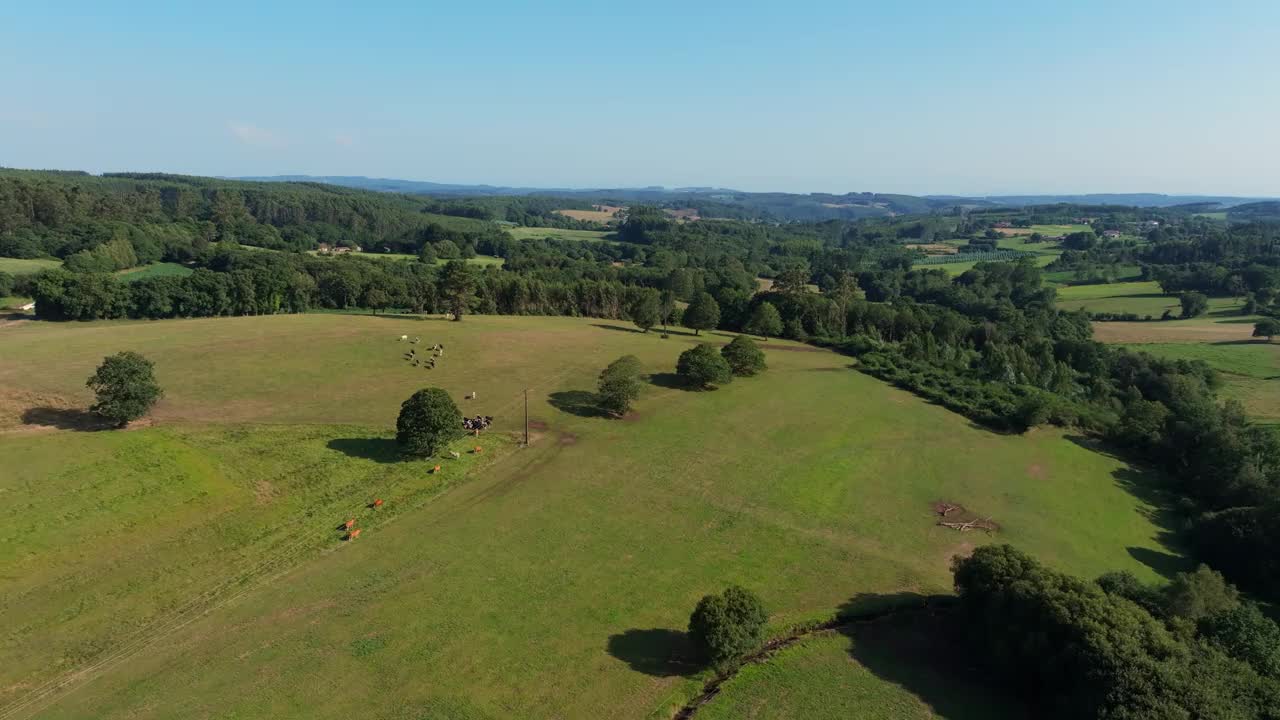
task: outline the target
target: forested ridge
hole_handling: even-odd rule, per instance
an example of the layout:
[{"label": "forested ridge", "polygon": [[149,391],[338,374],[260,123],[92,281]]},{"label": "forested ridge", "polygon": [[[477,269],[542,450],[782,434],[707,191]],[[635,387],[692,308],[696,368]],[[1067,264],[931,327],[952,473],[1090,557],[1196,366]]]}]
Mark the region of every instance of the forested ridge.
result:
[{"label": "forested ridge", "polygon": [[[729,221],[676,222],[656,208],[632,206],[612,241],[515,240],[491,220],[535,224],[559,203],[544,199],[427,199],[297,183],[255,183],[151,174],[91,175],[0,170],[0,256],[62,258],[65,268],[5,282],[35,298],[37,316],[51,320],[200,317],[357,308],[427,312],[572,315],[631,319],[643,327],[681,323],[696,330],[717,328],[810,341],[857,357],[857,369],[929,398],[995,429],[1019,432],[1047,423],[1076,429],[1097,443],[1160,467],[1168,481],[1162,488],[1183,538],[1198,558],[1259,599],[1280,600],[1280,442],[1274,430],[1252,423],[1238,404],[1217,398],[1218,375],[1201,361],[1167,360],[1095,342],[1087,314],[1061,311],[1033,258],[978,264],[957,276],[921,265],[912,243],[963,239],[982,257],[998,224],[1069,223],[1088,215],[1088,228],[1063,238],[1064,252],[1047,269],[1101,274],[1125,264],[1172,292],[1244,298],[1249,313],[1275,314],[1280,293],[1280,224],[1215,222],[1188,210],[1055,206],[787,224]],[[1051,633],[1072,633],[1045,605],[1063,601],[1136,633],[1132,658],[1153,675],[1121,677],[1120,664],[1106,666],[1080,686],[1054,687],[1079,708],[1113,717],[1250,717],[1275,698],[1275,663],[1241,674],[1237,657],[1184,629],[1175,613],[1134,616],[1139,590],[1106,592],[1054,575],[1017,557],[983,558],[1015,568],[957,577],[966,610],[977,618],[1016,609],[1020,621],[1040,623]],[[1097,656],[1041,660],[1006,646],[993,662],[1035,688]],[[125,282],[112,271],[160,260],[186,264],[192,274]],[[1151,687],[1183,692],[1185,678],[1204,672],[1223,680],[1225,691],[1165,701]],[[322,244],[415,254],[417,261],[306,255]],[[1121,686],[1143,699],[1132,707],[1107,700]],[[465,261],[478,253],[504,259],[503,267],[477,267]],[[1031,593],[1009,588],[1028,581],[1041,590]],[[1247,620],[1272,633],[1269,619]]]}]

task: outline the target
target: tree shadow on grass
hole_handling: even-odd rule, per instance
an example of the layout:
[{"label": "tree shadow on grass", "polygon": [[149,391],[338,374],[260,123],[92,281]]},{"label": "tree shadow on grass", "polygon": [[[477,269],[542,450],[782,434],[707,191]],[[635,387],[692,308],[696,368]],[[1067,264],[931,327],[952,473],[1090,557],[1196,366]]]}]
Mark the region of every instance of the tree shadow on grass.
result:
[{"label": "tree shadow on grass", "polygon": [[381,438],[338,438],[329,441],[325,446],[354,458],[364,459],[382,463],[394,463],[401,462],[404,458],[397,443],[393,439]]},{"label": "tree shadow on grass", "polygon": [[1131,557],[1150,568],[1166,579],[1171,579],[1177,573],[1190,571],[1194,569],[1194,564],[1185,557],[1142,547],[1131,547],[1125,548]]},{"label": "tree shadow on grass", "polygon": [[1190,569],[1190,561],[1186,556],[1182,535],[1186,520],[1176,509],[1176,496],[1168,490],[1168,480],[1158,469],[1139,464],[1114,448],[1096,439],[1083,436],[1067,435],[1066,439],[1082,447],[1127,464],[1111,472],[1116,484],[1145,505],[1136,510],[1158,528],[1156,540],[1167,552],[1135,547],[1127,548],[1131,556],[1166,577],[1171,577],[1174,573]]},{"label": "tree shadow on grass", "polygon": [[654,386],[670,389],[690,390],[690,386],[682,377],[674,373],[654,373],[649,376],[649,383]]},{"label": "tree shadow on grass", "polygon": [[865,608],[897,606],[902,609],[867,622],[854,622],[839,626],[838,631],[850,639],[849,655],[878,678],[908,691],[930,707],[934,714],[954,720],[986,720],[990,718],[1020,718],[1033,717],[1024,705],[992,682],[975,660],[977,656],[960,636],[952,603],[908,593],[892,595],[859,595],[843,605],[842,614],[867,615]]},{"label": "tree shadow on grass", "polygon": [[607,643],[607,651],[614,657],[627,663],[632,670],[657,677],[689,676],[701,670],[700,666],[690,660],[692,654],[686,633],[670,629],[631,629],[624,632],[610,636]]},{"label": "tree shadow on grass", "polygon": [[117,424],[91,412],[79,409],[47,407],[33,407],[24,411],[21,418],[23,423],[27,425],[50,427],[63,430],[68,430],[92,432],[117,428]]},{"label": "tree shadow on grass", "polygon": [[629,327],[611,324],[601,323],[591,323],[592,327],[616,331],[638,334],[643,334],[639,328],[635,327]]},{"label": "tree shadow on grass", "polygon": [[598,397],[595,393],[580,391],[563,391],[552,393],[547,397],[550,405],[563,412],[577,416],[590,418],[607,417],[608,413],[598,405]]}]

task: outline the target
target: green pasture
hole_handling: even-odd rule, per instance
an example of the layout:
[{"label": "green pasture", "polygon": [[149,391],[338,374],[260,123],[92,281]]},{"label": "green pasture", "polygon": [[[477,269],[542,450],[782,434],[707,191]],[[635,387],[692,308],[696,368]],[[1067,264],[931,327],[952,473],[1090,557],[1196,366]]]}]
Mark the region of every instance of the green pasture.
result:
[{"label": "green pasture", "polygon": [[881,621],[872,624],[819,633],[779,652],[765,663],[748,666],[722,686],[721,692],[697,712],[697,720],[772,720],[857,718],[861,720],[981,720],[1027,718],[1027,710],[1004,698],[994,696],[963,657],[964,650],[940,641],[950,634],[935,621],[915,616]]},{"label": "green pasture", "polygon": [[[949,275],[956,276],[960,275],[973,268],[982,261],[963,261],[965,262],[944,263],[925,265],[916,265],[914,269],[941,269],[946,271]],[[1044,267],[1056,259],[1056,255],[1049,255],[1045,254],[1033,258],[1034,263],[1039,267]]]},{"label": "green pasture", "polygon": [[[336,259],[346,257],[368,258],[386,261],[403,261],[414,262],[418,261],[418,256],[412,254],[367,252],[338,255],[323,255],[313,250],[306,253],[315,256]],[[504,258],[486,255],[476,255],[465,261],[471,264],[479,266],[500,266],[506,262]],[[438,259],[435,264],[439,266],[449,262],[445,259]]]},{"label": "green pasture", "polygon": [[1149,343],[1128,345],[1131,349],[1148,352],[1154,355],[1172,359],[1203,360],[1220,372],[1224,384],[1221,392],[1224,397],[1236,399],[1242,403],[1249,415],[1264,423],[1280,423],[1280,344],[1268,343],[1263,339],[1249,341],[1229,341],[1194,343]]},{"label": "green pasture", "polygon": [[[402,316],[312,314],[148,322],[22,323],[5,328],[0,380],[0,492],[11,510],[0,547],[0,599],[8,628],[0,647],[0,710],[51,718],[268,717],[594,718],[662,716],[697,693],[704,679],[687,660],[683,628],[699,596],[736,582],[758,591],[769,608],[772,634],[893,593],[949,593],[949,558],[983,542],[1012,542],[1057,568],[1087,576],[1127,568],[1149,581],[1182,565],[1142,490],[1152,478],[1056,430],[1002,436],[855,371],[846,357],[785,341],[764,342],[770,370],[703,394],[681,390],[669,376],[678,353],[700,341],[727,343],[728,333],[644,335],[617,320],[472,316],[459,323]],[[485,448],[460,460],[400,461],[390,439],[399,402],[427,384],[453,392],[465,414],[495,415],[496,429],[454,446]],[[149,421],[127,431],[86,431],[84,380],[104,355],[128,348],[152,358],[166,394]],[[795,671],[779,665],[778,687],[837,675],[886,718],[932,691],[850,663],[847,640]],[[599,418],[589,402],[599,368],[630,352],[654,375],[630,418]],[[996,536],[974,535],[936,526],[930,503],[957,502],[1002,525]],[[435,371],[407,363],[401,334],[447,348]],[[367,530],[357,541],[343,543],[335,526],[352,516]],[[519,449],[527,387],[533,443]],[[364,506],[379,496],[388,502],[376,513]]]},{"label": "green pasture", "polygon": [[[1176,318],[1182,312],[1178,296],[1163,295],[1156,281],[1131,281],[1105,284],[1079,285],[1060,288],[1057,294],[1057,307],[1066,310],[1086,309],[1091,312],[1135,313],[1140,316],[1149,315],[1158,319],[1167,308]],[[1237,314],[1240,303],[1237,298],[1209,298],[1209,315],[1217,317]]]},{"label": "green pasture", "polygon": [[13,275],[33,274],[43,270],[59,268],[62,264],[61,260],[47,259],[25,259],[0,257],[0,271]]},{"label": "green pasture", "polygon": [[537,227],[509,226],[502,229],[517,240],[530,239],[544,239],[549,238],[563,240],[588,241],[600,241],[612,238],[613,233],[608,231],[582,230],[551,228]]}]

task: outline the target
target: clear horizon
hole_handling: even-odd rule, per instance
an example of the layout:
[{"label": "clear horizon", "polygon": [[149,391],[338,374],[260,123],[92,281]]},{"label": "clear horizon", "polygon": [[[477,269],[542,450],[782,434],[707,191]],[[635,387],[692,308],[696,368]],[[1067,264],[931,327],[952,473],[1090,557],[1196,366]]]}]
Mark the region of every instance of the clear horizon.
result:
[{"label": "clear horizon", "polygon": [[1270,126],[1280,111],[1268,68],[1280,67],[1280,47],[1270,38],[1280,18],[1280,4],[1255,0],[1216,3],[1082,0],[1067,7],[1043,8],[1002,0],[956,4],[930,0],[894,7],[868,3],[812,2],[800,7],[746,1],[728,10],[664,2],[622,9],[560,0],[531,9],[502,1],[471,5],[377,2],[346,8],[236,2],[180,9],[160,2],[30,5],[0,10],[0,166],[102,171],[148,171],[220,176],[349,175],[459,184],[576,188],[711,186],[756,191],[984,196],[1131,193],[1280,197],[1280,138]]}]

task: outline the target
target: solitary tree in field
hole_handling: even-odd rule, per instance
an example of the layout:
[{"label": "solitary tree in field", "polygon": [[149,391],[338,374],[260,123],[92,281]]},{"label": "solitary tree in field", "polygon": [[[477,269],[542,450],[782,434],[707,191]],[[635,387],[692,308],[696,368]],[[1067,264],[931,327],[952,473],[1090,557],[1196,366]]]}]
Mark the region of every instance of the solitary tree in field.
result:
[{"label": "solitary tree in field", "polygon": [[1280,335],[1280,320],[1273,318],[1266,318],[1254,324],[1254,329],[1252,335],[1254,337],[1266,337],[1267,342],[1271,343],[1275,335]]},{"label": "solitary tree in field", "polygon": [[766,369],[765,357],[763,352],[745,335],[738,335],[727,345],[721,349],[721,353],[735,376],[752,376]]},{"label": "solitary tree in field", "polygon": [[723,666],[760,647],[764,640],[763,630],[768,618],[761,601],[753,592],[737,586],[731,586],[719,595],[707,595],[702,598],[691,615],[688,630],[695,649],[701,660],[716,666]]},{"label": "solitary tree in field", "polygon": [[597,392],[599,405],[616,416],[624,415],[639,396],[642,385],[640,377],[642,368],[639,361],[634,355],[626,355],[613,362],[600,373]]},{"label": "solitary tree in field", "polygon": [[1179,298],[1181,306],[1181,318],[1193,318],[1204,314],[1208,309],[1208,297],[1202,293],[1193,291],[1182,293]]},{"label": "solitary tree in field", "polygon": [[473,268],[464,261],[458,260],[450,260],[444,267],[439,278],[440,294],[447,301],[455,321],[461,321],[478,281]]},{"label": "solitary tree in field", "polygon": [[406,454],[422,456],[432,455],[448,443],[464,435],[461,413],[447,392],[439,388],[425,388],[415,393],[402,404],[398,419],[396,440]]},{"label": "solitary tree in field", "polygon": [[695,335],[699,334],[702,329],[714,329],[720,322],[720,307],[713,297],[708,293],[702,292],[697,294],[683,314],[682,323],[685,327],[695,330]]},{"label": "solitary tree in field", "polygon": [[660,293],[656,290],[644,288],[639,290],[628,308],[628,315],[635,325],[646,333],[661,320],[661,300]]},{"label": "solitary tree in field", "polygon": [[143,416],[164,394],[155,379],[153,363],[138,353],[128,351],[107,357],[85,384],[95,392],[97,400],[90,410],[116,423],[118,427],[124,427],[131,421]]},{"label": "solitary tree in field", "polygon": [[733,375],[729,364],[719,352],[710,344],[701,344],[684,352],[679,356],[676,370],[678,375],[693,387],[700,389],[708,389],[731,382]]},{"label": "solitary tree in field", "polygon": [[760,336],[766,340],[771,336],[779,336],[783,330],[783,323],[779,313],[775,306],[768,302],[761,302],[754,310],[746,326],[746,331]]}]

